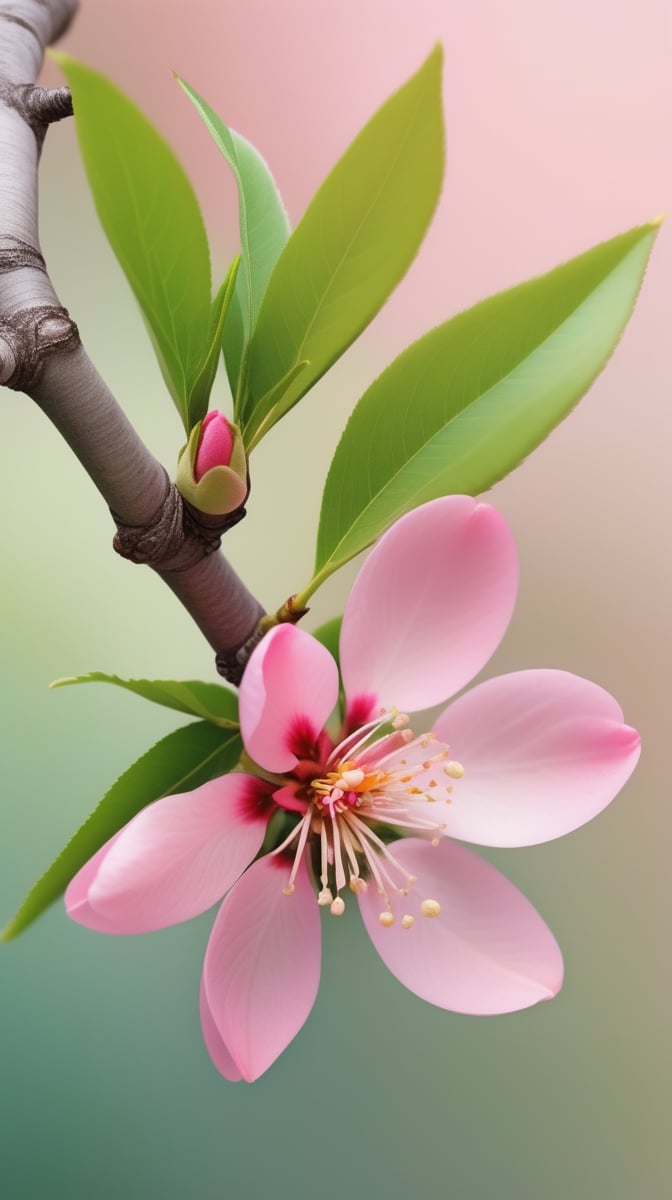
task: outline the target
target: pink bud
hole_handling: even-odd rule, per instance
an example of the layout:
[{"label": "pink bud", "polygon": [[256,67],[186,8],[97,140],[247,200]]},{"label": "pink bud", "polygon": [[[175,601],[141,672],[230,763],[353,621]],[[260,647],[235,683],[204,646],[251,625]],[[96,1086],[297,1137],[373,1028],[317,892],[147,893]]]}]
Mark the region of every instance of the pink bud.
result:
[{"label": "pink bud", "polygon": [[199,442],[194,462],[193,473],[195,481],[199,482],[205,473],[216,466],[229,466],[231,459],[234,440],[228,420],[220,410],[213,410],[202,420]]}]

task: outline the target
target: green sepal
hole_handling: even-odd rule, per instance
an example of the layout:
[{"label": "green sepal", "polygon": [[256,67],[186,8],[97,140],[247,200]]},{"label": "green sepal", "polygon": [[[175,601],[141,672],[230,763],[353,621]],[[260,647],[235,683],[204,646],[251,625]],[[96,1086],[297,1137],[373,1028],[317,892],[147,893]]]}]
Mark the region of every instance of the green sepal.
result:
[{"label": "green sepal", "polygon": [[202,420],[192,428],[187,445],[182,448],[178,460],[175,482],[180,494],[198,510],[211,515],[225,515],[236,510],[244,503],[248,493],[247,472],[247,460],[240,431],[236,425],[228,422],[234,439],[229,466],[217,466],[209,469],[198,482],[194,476],[194,465],[199,445]]},{"label": "green sepal", "polygon": [[142,809],[154,801],[167,796],[192,790],[212,779],[229,772],[238,763],[242,749],[241,737],[235,732],[224,733],[208,722],[197,722],[177,730],[161,740],[122,774],[29,893],[13,918],[0,933],[0,941],[8,941],[24,930],[63,893],[74,876],[104,844]]}]

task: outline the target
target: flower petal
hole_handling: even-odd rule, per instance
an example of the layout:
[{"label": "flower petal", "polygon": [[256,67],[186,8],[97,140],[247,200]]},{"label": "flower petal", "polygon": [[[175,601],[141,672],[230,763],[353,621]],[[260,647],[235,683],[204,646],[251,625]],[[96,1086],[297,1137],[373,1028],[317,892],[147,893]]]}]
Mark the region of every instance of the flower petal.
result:
[{"label": "flower petal", "polygon": [[209,782],[189,793],[166,797],[145,808],[114,837],[76,875],[65,893],[67,914],[80,923],[102,932],[129,934],[146,932],[184,921],[209,908],[222,897],[257,853],[264,838],[270,803],[270,786],[250,776],[234,773]]},{"label": "flower petal", "polygon": [[517,554],[510,529],[498,511],[467,496],[449,496],[430,502],[405,515],[388,530],[369,555],[357,577],[344,613],[340,644],[341,668],[347,697],[351,701],[361,693],[376,692],[382,704],[413,712],[443,701],[464,686],[485,665],[504,634],[514,606],[518,577]]},{"label": "flower petal", "polygon": [[289,874],[287,862],[276,856],[265,856],[252,865],[225,899],[213,928],[205,958],[203,974],[207,1003],[217,1034],[244,1079],[251,1082],[266,1071],[302,1027],[310,1012],[318,990],[320,967],[320,921],[318,905],[303,862],[300,867],[291,897],[282,893]]},{"label": "flower petal", "polygon": [[199,1005],[202,1031],[207,1050],[214,1065],[223,1076],[231,1081],[236,1082],[242,1080],[242,1075],[220,1036],[210,1009],[202,977],[200,986]]},{"label": "flower petal", "polygon": [[117,933],[114,921],[108,921],[100,914],[95,913],[89,902],[89,888],[97,876],[100,867],[112,847],[123,832],[123,828],[104,844],[80,870],[73,878],[66,891],[64,899],[67,913],[73,919],[79,923],[98,932]]},{"label": "flower petal", "polygon": [[449,744],[451,757],[463,763],[466,775],[455,784],[452,804],[443,811],[447,835],[487,845],[518,846],[543,842],[568,833],[598,814],[624,785],[638,761],[640,745],[638,732],[623,723],[623,713],[612,696],[594,683],[564,671],[531,670],[507,675],[485,682],[454,702],[439,718],[434,728],[438,737]]},{"label": "flower petal", "polygon": [[[373,884],[358,897],[365,927],[384,963],[405,986],[430,1003],[457,1012],[479,1015],[512,1012],[553,997],[562,986],[562,957],[555,938],[528,900],[498,870],[459,844],[443,841],[437,847],[416,838],[394,843],[392,853],[419,882],[406,898],[393,894],[390,905],[396,921],[389,929],[380,924],[379,915],[384,905]],[[439,916],[431,918],[420,915],[421,899],[436,899],[442,908]],[[405,913],[415,917],[413,928],[404,929],[400,921]]]},{"label": "flower petal", "polygon": [[337,666],[328,651],[310,635],[292,625],[284,624],[271,628],[251,656],[240,685],[239,706],[242,737],[248,754],[262,767],[273,772],[289,772],[300,758],[308,755],[337,701],[339,686]]}]

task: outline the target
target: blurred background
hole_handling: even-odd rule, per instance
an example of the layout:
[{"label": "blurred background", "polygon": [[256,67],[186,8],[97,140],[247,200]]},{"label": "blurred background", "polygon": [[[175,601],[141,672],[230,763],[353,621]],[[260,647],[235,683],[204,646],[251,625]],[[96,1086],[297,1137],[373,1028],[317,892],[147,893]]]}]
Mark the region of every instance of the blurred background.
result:
[{"label": "blurred background", "polygon": [[[562,667],[611,689],[644,738],[638,774],[605,814],[568,838],[537,848],[487,853],[540,908],[566,956],[566,986],[554,1003],[493,1020],[458,1017],[424,1005],[390,977],[369,946],[355,912],[326,923],[323,977],[316,1009],[288,1053],[254,1086],[228,1084],[213,1070],[200,1039],[196,1003],[200,964],[212,917],[144,938],[107,939],[69,923],[58,904],[29,933],[0,949],[1,1194],[9,1200],[257,1197],[364,1196],[511,1200],[663,1197],[669,1172],[669,747],[670,230],[663,226],[633,319],[612,361],[577,410],[521,468],[489,495],[511,521],[523,559],[520,600],[511,630],[484,675],[534,666]],[[225,167],[170,73],[177,70],[265,154],[296,223],[320,180],[375,108],[418,67],[437,39],[444,45],[448,169],[442,203],[423,249],[399,290],[361,340],[253,455],[253,500],[247,520],[227,537],[227,552],[251,588],[272,608],[309,579],[323,476],[351,406],[384,365],[417,335],[485,295],[543,270],[669,207],[672,19],[668,0],[412,0],[249,0],[238,6],[218,0],[84,0],[62,48],[110,75],[141,104],[174,145],[195,183],[210,232],[217,279],[237,247],[236,197]],[[104,688],[47,691],[52,678],[97,669],[138,676],[215,678],[211,653],[171,595],[148,573],[121,561],[111,550],[112,522],[89,480],[42,416],[22,394],[2,393],[3,494],[14,515],[4,525],[0,632],[4,787],[0,849],[0,912],[3,920],[118,774],[180,718]],[[41,171],[41,238],[55,284],[103,375],[152,449],[171,470],[181,443],[180,421],[166,395],[134,301],[98,227],[81,169],[72,122],[49,131]],[[355,564],[319,592],[307,628],[341,610]]]}]

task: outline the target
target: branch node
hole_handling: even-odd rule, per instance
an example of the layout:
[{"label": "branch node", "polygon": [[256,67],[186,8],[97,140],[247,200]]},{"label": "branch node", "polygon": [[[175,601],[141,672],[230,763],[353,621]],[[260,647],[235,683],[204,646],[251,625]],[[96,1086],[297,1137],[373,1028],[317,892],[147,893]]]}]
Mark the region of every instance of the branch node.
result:
[{"label": "branch node", "polygon": [[0,83],[0,102],[15,110],[30,127],[35,135],[39,148],[42,144],[49,124],[69,116],[73,115],[72,97],[69,88],[65,87],[46,89],[34,84],[13,84],[4,81]]},{"label": "branch node", "polygon": [[23,268],[33,268],[46,274],[46,263],[41,253],[27,242],[17,236],[5,234],[0,234],[0,274],[6,273]]},{"label": "branch node", "polygon": [[43,305],[22,310],[0,321],[0,382],[15,390],[29,393],[41,379],[47,357],[54,352],[72,351],[80,345],[79,330],[65,308],[53,305]]},{"label": "branch node", "polygon": [[222,534],[245,515],[244,507],[224,516],[212,516],[201,512],[185,501],[165,472],[166,494],[160,506],[149,521],[141,525],[127,525],[112,511],[118,530],[113,540],[113,549],[123,557],[135,563],[148,565],[160,571],[182,572],[189,569],[202,559],[219,550]]},{"label": "branch node", "polygon": [[183,524],[183,503],[182,498],[174,485],[170,483],[166,474],[166,494],[161,505],[149,521],[141,525],[130,525],[123,523],[116,514],[111,512],[118,529],[113,541],[113,549],[123,557],[137,564],[146,564],[157,568],[162,561],[174,558],[182,548],[185,538]]}]

